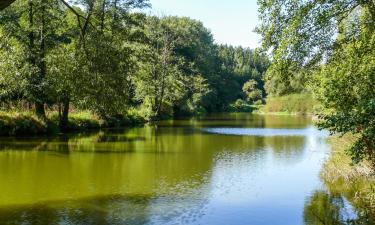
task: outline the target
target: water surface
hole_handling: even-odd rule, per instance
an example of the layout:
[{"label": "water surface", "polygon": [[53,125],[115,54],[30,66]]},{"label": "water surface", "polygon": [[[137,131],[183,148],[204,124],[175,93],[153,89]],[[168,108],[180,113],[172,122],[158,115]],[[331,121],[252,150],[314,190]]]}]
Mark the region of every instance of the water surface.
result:
[{"label": "water surface", "polygon": [[[0,224],[183,224],[222,225],[237,224],[319,224],[321,204],[328,204],[331,200],[319,178],[319,172],[329,150],[326,140],[326,134],[313,127],[309,117],[275,116],[264,116],[244,114],[220,114],[197,119],[166,121],[144,127],[121,130],[111,130],[90,134],[71,135],[54,138],[4,138],[0,140]],[[354,220],[358,217],[343,198],[337,218],[331,218],[331,213],[322,215],[325,219],[340,220]]]}]

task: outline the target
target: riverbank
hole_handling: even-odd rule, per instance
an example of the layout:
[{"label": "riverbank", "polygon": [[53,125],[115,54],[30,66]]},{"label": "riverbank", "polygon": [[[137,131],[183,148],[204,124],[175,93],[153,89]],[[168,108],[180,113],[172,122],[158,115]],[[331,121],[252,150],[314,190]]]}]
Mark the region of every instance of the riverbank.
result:
[{"label": "riverbank", "polygon": [[[47,119],[45,120],[40,119],[31,112],[0,112],[0,136],[48,135],[54,135],[62,132],[62,131],[59,127],[59,120],[57,112],[51,112],[47,114]],[[140,116],[133,113],[128,113],[127,115],[109,118],[105,120],[88,111],[78,111],[69,113],[69,120],[67,128],[64,132],[83,131],[95,129],[109,128],[133,126],[144,124],[145,120]]]},{"label": "riverbank", "polygon": [[329,142],[332,147],[332,152],[330,157],[324,165],[321,176],[329,191],[334,195],[342,195],[346,197],[356,209],[365,214],[371,221],[375,221],[375,177],[371,169],[370,163],[366,162],[357,165],[353,165],[350,157],[346,152],[356,138],[348,135],[343,137],[330,137]]},{"label": "riverbank", "polygon": [[313,115],[317,104],[313,98],[311,94],[291,94],[283,96],[275,97],[267,97],[265,105],[259,107],[255,112],[259,114],[263,114],[286,115]]}]

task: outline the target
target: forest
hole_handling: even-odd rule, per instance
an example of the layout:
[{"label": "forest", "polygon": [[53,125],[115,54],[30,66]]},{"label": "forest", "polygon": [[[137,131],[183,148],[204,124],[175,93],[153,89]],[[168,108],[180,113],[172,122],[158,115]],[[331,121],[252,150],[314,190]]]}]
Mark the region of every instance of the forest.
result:
[{"label": "forest", "polygon": [[133,113],[147,121],[170,117],[204,114],[210,112],[227,111],[232,103],[239,99],[241,104],[259,102],[265,95],[262,78],[270,63],[267,55],[258,50],[216,44],[210,31],[200,22],[192,19],[169,16],[161,17],[147,15],[140,10],[151,7],[149,2],[144,0],[117,0],[81,1],[75,4],[65,1],[48,0],[36,1],[19,0],[0,13],[0,97],[2,111],[30,111],[41,120],[49,120],[48,115],[57,116],[60,129],[68,128],[70,112],[87,111],[106,121],[116,118],[121,118]]}]

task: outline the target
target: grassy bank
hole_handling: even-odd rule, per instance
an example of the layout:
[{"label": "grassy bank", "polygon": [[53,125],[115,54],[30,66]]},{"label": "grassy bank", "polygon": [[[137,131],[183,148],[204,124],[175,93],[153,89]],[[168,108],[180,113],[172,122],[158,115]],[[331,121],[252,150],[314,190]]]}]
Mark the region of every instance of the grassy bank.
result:
[{"label": "grassy bank", "polygon": [[375,221],[375,177],[371,170],[370,163],[366,162],[357,165],[353,165],[351,159],[345,152],[356,139],[352,136],[345,136],[343,137],[331,137],[329,141],[332,147],[332,154],[325,164],[321,175],[330,192],[334,195],[340,194],[345,196],[354,206],[369,217],[371,221]]},{"label": "grassy bank", "polygon": [[[47,114],[47,120],[42,120],[30,112],[0,112],[0,136],[11,136],[32,135],[55,134],[62,132],[59,127],[59,118],[57,112],[51,112]],[[145,123],[144,119],[141,116],[137,115],[133,112],[123,116],[108,118],[105,121],[89,111],[79,111],[69,113],[69,123],[66,131],[82,131],[94,129],[120,127],[133,126]]]},{"label": "grassy bank", "polygon": [[293,94],[284,96],[276,97],[268,97],[266,101],[266,105],[262,106],[259,110],[258,113],[275,114],[312,114],[314,111],[315,102],[311,94]]}]

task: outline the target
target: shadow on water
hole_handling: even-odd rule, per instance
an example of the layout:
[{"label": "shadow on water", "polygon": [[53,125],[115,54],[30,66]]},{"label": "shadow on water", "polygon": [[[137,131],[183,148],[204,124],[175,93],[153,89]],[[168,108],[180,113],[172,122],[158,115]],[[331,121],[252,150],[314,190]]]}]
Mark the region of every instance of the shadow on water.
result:
[{"label": "shadow on water", "polygon": [[131,225],[136,224],[145,224],[149,222],[148,210],[148,206],[153,197],[149,196],[132,196],[128,197],[122,196],[101,196],[103,197],[88,198],[79,200],[71,201],[41,203],[32,205],[16,206],[11,206],[4,208],[0,208],[0,216],[1,224],[7,224],[11,225],[16,224],[40,225],[63,224],[75,224],[79,225],[90,224],[127,224]]},{"label": "shadow on water", "polygon": [[0,224],[8,225],[18,224],[39,225],[62,224],[69,224],[84,225],[88,224],[109,225],[121,224],[128,225],[155,224],[165,224],[173,220],[183,224],[189,224],[189,221],[196,221],[203,215],[207,201],[204,197],[204,186],[194,188],[201,189],[201,193],[196,191],[192,192],[188,189],[192,187],[184,187],[182,190],[181,187],[174,187],[181,189],[174,195],[116,195],[98,196],[73,200],[53,201],[45,202],[29,205],[16,205],[0,208]]}]

